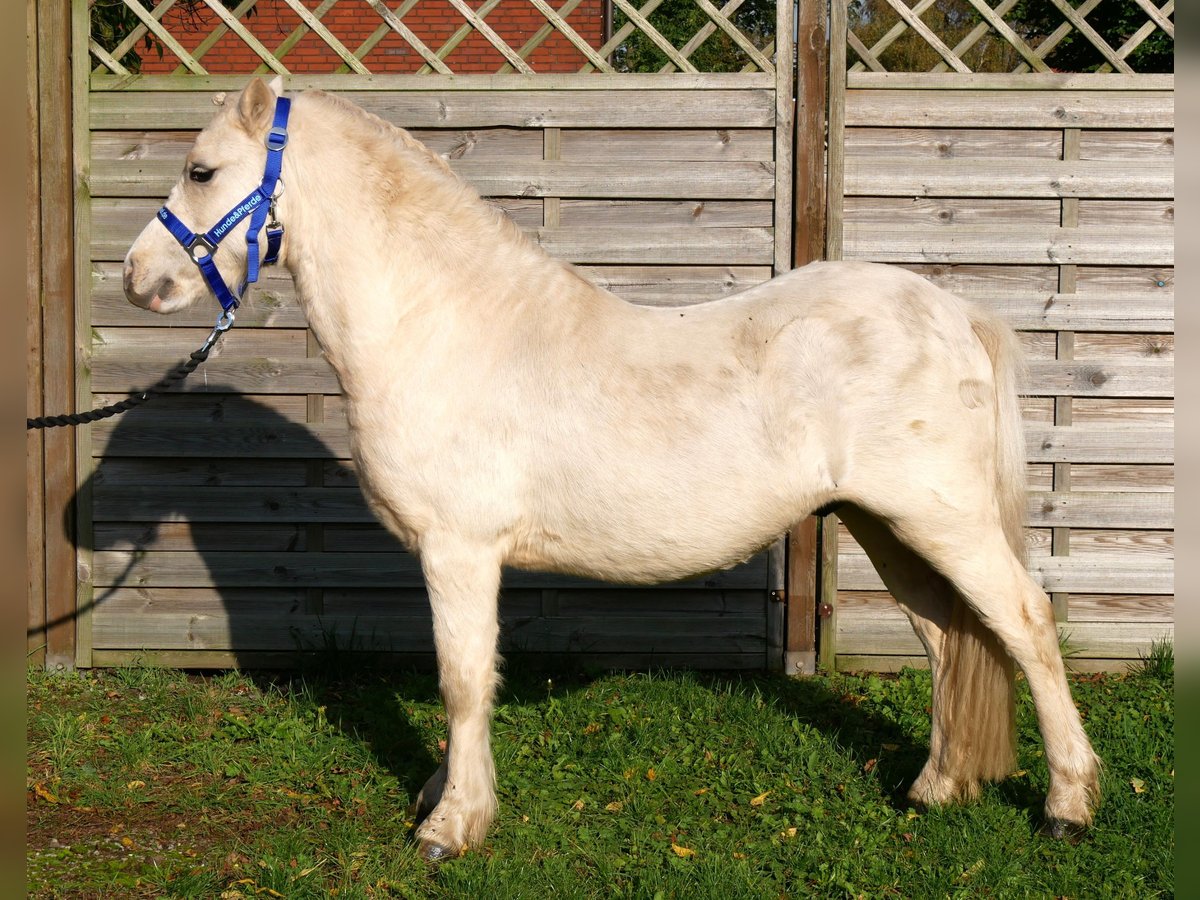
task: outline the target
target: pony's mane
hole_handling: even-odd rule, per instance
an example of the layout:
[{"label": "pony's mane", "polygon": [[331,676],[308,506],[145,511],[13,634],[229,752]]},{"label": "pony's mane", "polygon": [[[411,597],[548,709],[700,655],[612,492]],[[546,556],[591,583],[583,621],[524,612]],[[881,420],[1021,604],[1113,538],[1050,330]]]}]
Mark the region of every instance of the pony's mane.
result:
[{"label": "pony's mane", "polygon": [[378,116],[337,95],[318,90],[305,92],[310,96],[320,101],[327,107],[348,118],[370,135],[388,141],[397,141],[407,149],[412,151],[432,164],[441,171],[457,179],[446,160],[415,139],[404,129],[390,123]]},{"label": "pony's mane", "polygon": [[462,210],[469,210],[478,216],[479,225],[489,224],[511,242],[548,259],[552,259],[536,244],[528,239],[521,230],[501,208],[482,199],[474,187],[453,171],[446,159],[417,140],[407,131],[339,96],[318,90],[310,90],[303,94],[319,103],[324,111],[339,117],[348,134],[360,135],[366,143],[377,144],[370,156],[386,172],[388,150],[410,167],[415,162],[425,184],[444,190],[446,202]]}]

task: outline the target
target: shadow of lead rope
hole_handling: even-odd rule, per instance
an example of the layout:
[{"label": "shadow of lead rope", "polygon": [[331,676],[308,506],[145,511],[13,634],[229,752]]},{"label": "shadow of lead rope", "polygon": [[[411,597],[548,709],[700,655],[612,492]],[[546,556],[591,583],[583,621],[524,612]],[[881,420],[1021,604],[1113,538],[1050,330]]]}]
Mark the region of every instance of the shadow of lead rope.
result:
[{"label": "shadow of lead rope", "polygon": [[208,358],[220,337],[231,327],[234,321],[233,311],[223,313],[202,346],[190,354],[189,359],[178,365],[154,385],[144,391],[111,405],[80,413],[32,418],[27,418],[27,430],[86,424],[122,413],[145,403],[158,394],[166,391],[189,375]]},{"label": "shadow of lead rope", "polygon": [[96,609],[124,585],[136,565],[145,554],[145,546],[141,544],[136,544],[133,549],[124,570],[104,592],[90,602],[52,620],[41,622],[34,626],[27,628],[27,637],[31,637],[45,632],[50,629],[74,620],[82,613]]}]

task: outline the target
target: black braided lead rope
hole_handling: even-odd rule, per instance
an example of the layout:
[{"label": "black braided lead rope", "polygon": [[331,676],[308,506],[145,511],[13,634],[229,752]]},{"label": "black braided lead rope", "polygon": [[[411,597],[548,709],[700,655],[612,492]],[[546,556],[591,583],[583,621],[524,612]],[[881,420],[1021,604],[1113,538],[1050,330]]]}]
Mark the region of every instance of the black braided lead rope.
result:
[{"label": "black braided lead rope", "polygon": [[64,415],[27,418],[27,430],[84,424],[107,418],[144,404],[158,394],[167,390],[188,376],[206,360],[220,337],[233,322],[230,314],[227,324],[222,325],[224,318],[208,337],[203,346],[190,354],[189,359],[177,366],[152,387],[114,404],[84,412]]}]

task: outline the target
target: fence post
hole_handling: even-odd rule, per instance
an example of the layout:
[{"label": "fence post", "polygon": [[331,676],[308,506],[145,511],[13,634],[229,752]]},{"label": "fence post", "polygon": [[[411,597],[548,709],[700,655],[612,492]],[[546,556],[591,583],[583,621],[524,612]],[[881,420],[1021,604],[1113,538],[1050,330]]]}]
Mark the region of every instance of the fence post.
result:
[{"label": "fence post", "polygon": [[[74,409],[75,391],[74,367],[75,349],[74,297],[75,276],[72,101],[72,13],[70,0],[53,0],[37,3],[38,129],[39,154],[38,195],[41,226],[40,306],[43,359],[54,359],[53,366],[42,366],[41,390],[44,407],[55,412]],[[45,663],[48,668],[73,668],[75,661],[76,558],[74,543],[73,498],[76,490],[75,439],[72,428],[48,429],[43,437],[45,584]]]},{"label": "fence post", "polygon": [[[826,30],[828,0],[798,0],[796,37],[796,108],[794,134],[793,266],[799,267],[824,257],[826,234],[826,189],[825,136],[828,59]],[[817,517],[810,516],[792,528],[788,536],[787,571],[787,598],[784,661],[785,671],[791,675],[814,674],[818,652],[818,581],[819,533]]]}]

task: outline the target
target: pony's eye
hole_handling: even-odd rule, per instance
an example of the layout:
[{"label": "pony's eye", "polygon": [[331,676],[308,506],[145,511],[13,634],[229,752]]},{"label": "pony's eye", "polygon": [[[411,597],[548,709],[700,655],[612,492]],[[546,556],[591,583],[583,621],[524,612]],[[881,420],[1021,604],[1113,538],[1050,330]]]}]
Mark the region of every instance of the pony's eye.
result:
[{"label": "pony's eye", "polygon": [[202,168],[194,165],[189,171],[189,177],[191,181],[201,183],[206,183],[213,177],[214,170]]}]

